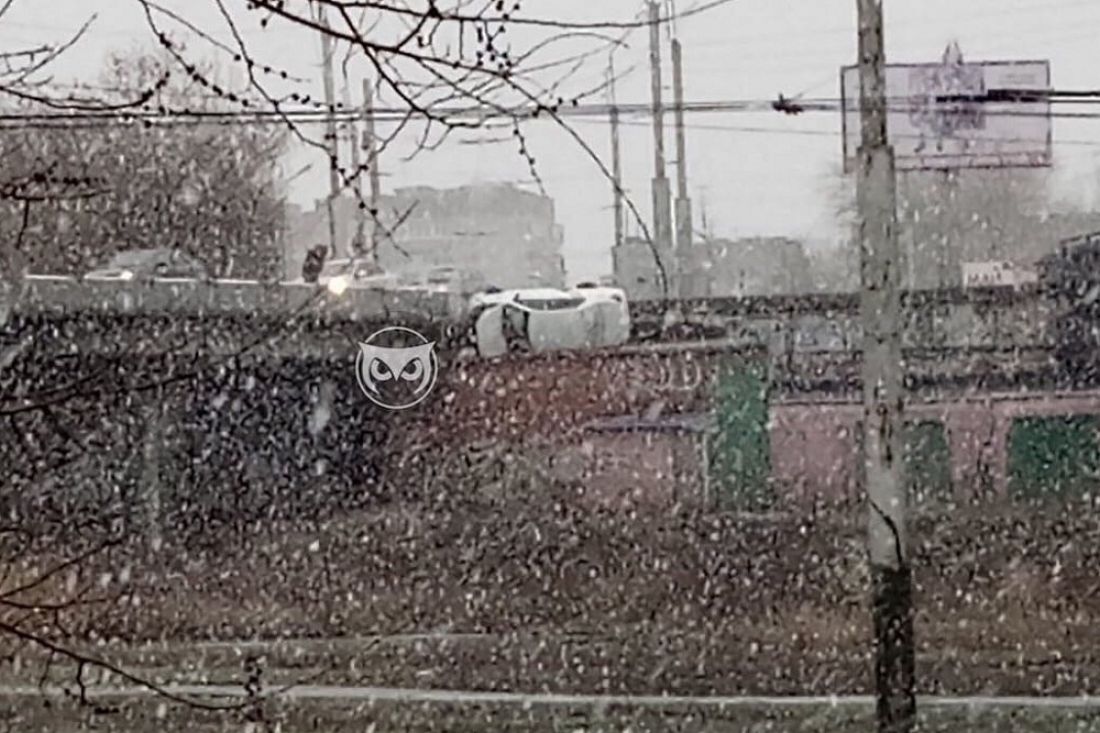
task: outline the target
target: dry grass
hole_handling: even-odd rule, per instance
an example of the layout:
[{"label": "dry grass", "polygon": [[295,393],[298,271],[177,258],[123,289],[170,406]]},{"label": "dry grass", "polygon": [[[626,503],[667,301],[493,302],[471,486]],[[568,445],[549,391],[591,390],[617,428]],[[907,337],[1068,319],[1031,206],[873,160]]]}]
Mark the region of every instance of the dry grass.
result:
[{"label": "dry grass", "polygon": [[[83,578],[113,572],[113,587],[138,599],[108,613],[73,610],[66,622],[73,639],[103,637],[129,641],[356,636],[441,630],[499,635],[483,642],[360,649],[322,659],[332,682],[635,692],[841,692],[867,689],[869,617],[862,595],[858,551],[864,523],[848,514],[765,520],[691,516],[622,516],[573,510],[557,496],[519,503],[484,502],[443,510],[391,509],[313,527],[269,526],[240,541],[195,550],[176,546],[150,558],[133,549],[104,566],[85,565]],[[993,683],[1000,692],[1081,691],[1100,670],[1091,639],[1100,616],[1100,599],[1090,590],[1100,535],[1100,520],[1087,514],[1032,516],[986,513],[935,519],[915,528],[918,641],[930,690],[981,691]],[[542,634],[544,645],[506,635],[516,632]],[[588,636],[583,643],[565,639],[567,631]],[[128,568],[129,583],[118,583],[122,567]]]}]

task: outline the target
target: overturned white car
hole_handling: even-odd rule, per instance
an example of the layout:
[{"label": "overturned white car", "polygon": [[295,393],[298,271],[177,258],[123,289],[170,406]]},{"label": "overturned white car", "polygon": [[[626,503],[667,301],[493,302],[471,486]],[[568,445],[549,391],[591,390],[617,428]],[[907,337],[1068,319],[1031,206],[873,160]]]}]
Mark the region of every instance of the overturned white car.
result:
[{"label": "overturned white car", "polygon": [[479,293],[471,298],[474,337],[479,356],[489,358],[512,352],[530,352],[537,353],[561,350],[597,348],[624,344],[630,339],[631,323],[625,294],[621,289],[606,287],[578,287],[569,290],[547,289],[525,289]]}]

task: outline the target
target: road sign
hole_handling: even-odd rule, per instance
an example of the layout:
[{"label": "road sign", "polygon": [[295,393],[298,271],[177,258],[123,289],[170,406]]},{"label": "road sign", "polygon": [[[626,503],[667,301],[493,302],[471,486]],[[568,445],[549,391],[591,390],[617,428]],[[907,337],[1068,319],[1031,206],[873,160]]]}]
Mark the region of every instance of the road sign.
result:
[{"label": "road sign", "polygon": [[[968,168],[1045,167],[1052,165],[1050,102],[1046,94],[1051,88],[1049,61],[1008,61],[964,62],[957,45],[951,45],[939,63],[886,65],[888,137],[895,150],[897,170],[949,170]],[[845,171],[854,171],[861,137],[859,99],[859,66],[848,66],[841,70],[841,89],[844,159]]]}]

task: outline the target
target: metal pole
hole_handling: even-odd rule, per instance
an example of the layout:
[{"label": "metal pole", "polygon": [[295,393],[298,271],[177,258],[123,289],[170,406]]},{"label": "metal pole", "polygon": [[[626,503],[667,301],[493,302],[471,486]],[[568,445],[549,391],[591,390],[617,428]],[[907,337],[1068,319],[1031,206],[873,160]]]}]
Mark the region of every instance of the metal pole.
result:
[{"label": "metal pole", "polygon": [[956,260],[955,255],[956,232],[959,227],[958,206],[957,196],[958,192],[958,182],[956,174],[950,170],[945,170],[946,198],[946,224],[943,228],[943,239],[938,266],[938,289],[949,289],[953,283],[953,275],[952,270]]},{"label": "metal pole", "polygon": [[[358,128],[354,119],[349,119],[346,123],[348,134],[348,140],[351,150],[351,160],[354,173],[353,185],[356,201],[355,215],[356,224],[355,233],[352,243],[353,255],[360,258],[365,252],[365,222],[366,212],[362,205],[363,190],[361,174],[361,161]],[[344,105],[348,110],[352,107],[349,88],[346,79],[343,88]]]},{"label": "metal pole", "polygon": [[665,171],[665,163],[661,69],[660,60],[660,14],[658,4],[652,0],[648,4],[648,13],[650,28],[650,57],[653,127],[655,150],[655,172],[652,184],[655,246],[663,262],[668,279],[665,285],[666,295],[676,298],[678,277],[675,273],[675,262],[672,256],[671,207],[671,190]]},{"label": "metal pole", "polygon": [[317,23],[321,28],[322,66],[325,100],[327,108],[326,123],[326,133],[330,174],[330,193],[326,201],[329,224],[329,240],[330,250],[333,256],[339,256],[336,244],[337,233],[335,205],[340,193],[338,142],[337,130],[335,118],[335,95],[333,73],[333,40],[329,31],[326,14],[326,5],[317,4]]},{"label": "metal pole", "polygon": [[364,147],[367,152],[367,164],[369,169],[370,189],[370,210],[373,221],[372,230],[370,255],[375,265],[379,265],[378,249],[380,236],[382,230],[379,220],[379,205],[381,196],[380,187],[380,176],[376,135],[374,109],[374,93],[372,81],[368,78],[363,80],[363,87],[365,122]]},{"label": "metal pole", "polygon": [[608,86],[611,106],[610,113],[613,191],[614,243],[616,247],[622,246],[624,242],[623,221],[623,198],[619,128],[619,113],[616,103],[613,51],[609,61],[608,73],[609,77]]},{"label": "metal pole", "polygon": [[862,378],[865,482],[869,506],[869,550],[875,647],[875,684],[879,730],[883,733],[908,732],[914,730],[916,711],[912,584],[907,542],[905,489],[902,477],[903,379],[895,164],[893,150],[887,139],[887,108],[882,0],[857,0],[859,27],[859,54],[862,139],[859,155],[858,198],[860,220],[861,280],[861,314],[864,331]]},{"label": "metal pole", "polygon": [[683,104],[684,106],[682,71],[682,51],[680,41],[674,38],[672,46],[673,82],[674,86],[676,141],[677,151],[677,189],[676,212],[676,247],[681,257],[685,255],[688,248],[692,246],[692,209],[687,186],[687,161]]}]

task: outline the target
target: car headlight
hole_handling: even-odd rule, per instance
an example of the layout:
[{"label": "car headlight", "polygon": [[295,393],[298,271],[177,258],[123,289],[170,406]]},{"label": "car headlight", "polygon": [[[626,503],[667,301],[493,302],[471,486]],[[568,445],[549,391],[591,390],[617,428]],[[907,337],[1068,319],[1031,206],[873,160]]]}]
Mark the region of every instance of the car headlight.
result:
[{"label": "car headlight", "polygon": [[350,280],[347,276],[341,275],[330,279],[327,284],[327,289],[334,295],[339,296],[346,292],[350,285]]}]

